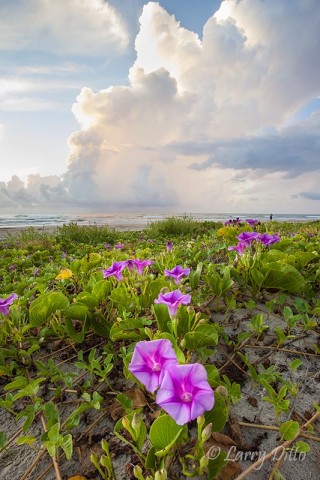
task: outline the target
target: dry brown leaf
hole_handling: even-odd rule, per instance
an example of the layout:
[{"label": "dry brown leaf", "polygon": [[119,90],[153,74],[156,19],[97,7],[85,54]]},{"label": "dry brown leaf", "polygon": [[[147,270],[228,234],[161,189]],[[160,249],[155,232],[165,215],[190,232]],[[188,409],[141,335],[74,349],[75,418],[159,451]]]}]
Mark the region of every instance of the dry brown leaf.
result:
[{"label": "dry brown leaf", "polygon": [[144,407],[147,403],[147,402],[146,398],[142,391],[135,387],[133,387],[128,390],[124,392],[132,401],[133,399],[133,404],[134,408],[139,408]]},{"label": "dry brown leaf", "polygon": [[116,400],[114,400],[108,409],[109,412],[112,419],[115,421],[119,420],[120,418],[124,416],[126,412],[125,411],[124,407]]},{"label": "dry brown leaf", "polygon": [[237,417],[234,415],[229,415],[229,424],[231,429],[232,435],[232,436],[238,447],[238,449],[246,451],[249,450],[249,446],[245,440],[240,427]]},{"label": "dry brown leaf", "polygon": [[212,432],[211,437],[213,440],[216,446],[223,447],[225,447],[236,446],[236,442],[231,438],[230,437],[225,435],[218,432]]},{"label": "dry brown leaf", "polygon": [[238,477],[239,474],[243,471],[242,468],[239,463],[233,461],[229,461],[219,474],[216,479],[217,480],[233,480]]}]

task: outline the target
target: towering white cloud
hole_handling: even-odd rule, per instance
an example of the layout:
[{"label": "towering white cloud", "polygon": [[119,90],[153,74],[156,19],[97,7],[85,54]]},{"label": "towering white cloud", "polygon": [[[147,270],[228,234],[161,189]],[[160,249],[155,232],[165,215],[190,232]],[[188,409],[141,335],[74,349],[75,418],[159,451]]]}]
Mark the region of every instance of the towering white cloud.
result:
[{"label": "towering white cloud", "polygon": [[[196,210],[211,210],[252,209],[252,201],[256,210],[269,210],[270,202],[278,206],[280,201],[284,202],[283,210],[300,211],[301,200],[305,201],[304,208],[319,197],[314,193],[308,196],[306,192],[314,192],[319,174],[319,113],[306,120],[292,121],[292,115],[303,105],[320,95],[320,11],[317,0],[283,0],[279,2],[260,0],[224,0],[220,9],[204,26],[202,38],[184,28],[156,2],[150,2],[144,6],[140,21],[140,29],[135,42],[136,59],[130,70],[127,86],[109,86],[98,92],[84,87],[73,106],[73,112],[80,125],[80,130],[71,135],[68,169],[60,186],[71,201],[117,207],[178,207]],[[89,3],[96,9],[99,2],[83,2],[87,10]]]}]

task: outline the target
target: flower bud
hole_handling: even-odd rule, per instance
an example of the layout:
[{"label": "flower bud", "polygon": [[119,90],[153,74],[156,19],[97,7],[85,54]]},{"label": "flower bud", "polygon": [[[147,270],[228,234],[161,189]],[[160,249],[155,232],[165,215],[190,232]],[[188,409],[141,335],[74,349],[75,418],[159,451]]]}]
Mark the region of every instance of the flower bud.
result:
[{"label": "flower bud", "polygon": [[200,470],[201,470],[206,467],[207,467],[209,462],[209,458],[205,457],[207,456],[205,455],[202,457],[201,458],[199,464],[200,462]]},{"label": "flower bud", "polygon": [[211,423],[207,425],[202,432],[202,434],[201,436],[202,442],[205,442],[210,438],[212,430],[212,423]]},{"label": "flower bud", "polygon": [[197,417],[197,422],[198,426],[202,427],[204,425],[205,421],[205,419],[203,415],[201,415]]},{"label": "flower bud", "polygon": [[135,465],[133,469],[133,473],[136,479],[140,480],[144,480],[143,473],[141,467],[139,465]]},{"label": "flower bud", "polygon": [[167,470],[164,468],[160,470],[155,473],[155,475],[154,479],[157,480],[167,480]]}]

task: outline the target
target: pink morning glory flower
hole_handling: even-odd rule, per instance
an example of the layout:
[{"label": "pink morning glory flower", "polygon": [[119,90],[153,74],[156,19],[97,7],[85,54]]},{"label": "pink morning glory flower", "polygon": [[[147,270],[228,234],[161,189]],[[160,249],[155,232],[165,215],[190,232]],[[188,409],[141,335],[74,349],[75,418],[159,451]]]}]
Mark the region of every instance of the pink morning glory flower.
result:
[{"label": "pink morning glory flower", "polygon": [[178,425],[182,425],[195,419],[206,411],[212,410],[214,403],[214,393],[207,380],[207,373],[203,365],[196,363],[195,364],[181,365],[174,364],[167,367],[160,388],[157,393],[156,399],[156,403],[172,417]]},{"label": "pink morning glory flower", "polygon": [[271,235],[271,234],[264,233],[259,235],[259,240],[265,245],[271,245],[280,241],[280,237],[276,234]]},{"label": "pink morning glory flower", "polygon": [[240,242],[235,246],[229,246],[228,249],[229,251],[234,250],[236,250],[240,256],[241,255],[242,255],[246,247],[246,243],[244,242]]},{"label": "pink morning glory flower", "polygon": [[180,284],[183,276],[188,276],[190,272],[190,268],[184,268],[179,265],[178,265],[173,268],[174,269],[169,270],[165,269],[165,276],[169,276],[173,278],[176,284]]},{"label": "pink morning glory flower", "polygon": [[3,316],[7,316],[9,312],[9,306],[12,305],[13,301],[17,299],[18,297],[18,295],[14,293],[5,299],[1,298],[0,299],[0,312]]},{"label": "pink morning glory flower", "polygon": [[245,243],[246,246],[250,246],[252,242],[259,239],[259,233],[255,232],[245,232],[245,231],[236,237],[241,242]]},{"label": "pink morning glory flower", "polygon": [[147,267],[152,265],[154,262],[148,259],[144,260],[136,259],[132,261],[136,269],[138,274],[140,275],[143,273],[143,269]]},{"label": "pink morning glory flower", "polygon": [[171,252],[173,247],[173,243],[170,241],[169,240],[166,244],[166,246],[167,252]]},{"label": "pink morning glory flower", "polygon": [[128,367],[129,371],[144,385],[148,391],[153,392],[160,386],[166,370],[168,366],[177,363],[177,358],[170,341],[166,339],[159,339],[161,340],[141,341],[136,344],[131,362]]},{"label": "pink morning glory flower", "polygon": [[119,262],[115,262],[107,269],[102,270],[103,274],[103,277],[106,278],[110,276],[114,276],[117,280],[122,280],[123,278],[122,272],[127,265],[127,262],[125,261],[121,261]]},{"label": "pink morning glory flower", "polygon": [[163,294],[160,293],[157,299],[155,299],[155,303],[159,304],[163,304],[168,306],[169,314],[172,316],[176,315],[178,308],[180,304],[187,305],[191,302],[191,296],[188,294],[184,294],[179,290],[174,290],[174,291]]},{"label": "pink morning glory flower", "polygon": [[250,219],[246,219],[246,222],[252,227],[254,227],[255,224],[259,223],[258,220],[249,218]]}]

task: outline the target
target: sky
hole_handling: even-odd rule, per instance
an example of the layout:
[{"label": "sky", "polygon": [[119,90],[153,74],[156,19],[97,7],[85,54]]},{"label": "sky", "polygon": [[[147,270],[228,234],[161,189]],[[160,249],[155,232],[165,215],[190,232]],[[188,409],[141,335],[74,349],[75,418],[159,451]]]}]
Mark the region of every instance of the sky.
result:
[{"label": "sky", "polygon": [[320,214],[320,0],[161,0],[157,3],[137,0],[0,0],[0,213],[156,211],[167,212],[303,213]]}]

